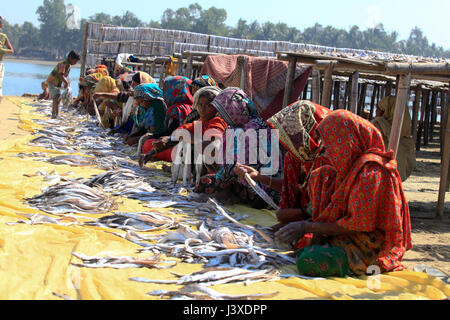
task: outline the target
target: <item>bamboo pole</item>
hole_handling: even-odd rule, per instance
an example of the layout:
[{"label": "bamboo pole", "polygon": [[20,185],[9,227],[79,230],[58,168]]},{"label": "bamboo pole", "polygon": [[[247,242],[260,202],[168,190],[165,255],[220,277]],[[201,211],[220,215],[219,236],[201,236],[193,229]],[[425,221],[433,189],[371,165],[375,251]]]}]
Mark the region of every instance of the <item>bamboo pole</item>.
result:
[{"label": "bamboo pole", "polygon": [[363,83],[361,86],[361,90],[359,98],[358,109],[358,114],[359,116],[363,116],[365,108],[365,103],[367,91],[367,83]]},{"label": "bamboo pole", "polygon": [[406,106],[407,108],[411,79],[411,75],[410,74],[406,75],[401,75],[399,82],[397,85],[397,94],[396,103],[389,142],[388,150],[394,150],[394,159],[398,158],[397,157],[398,149],[403,121]]},{"label": "bamboo pole", "polygon": [[429,140],[430,142],[433,141],[434,131],[435,125],[437,121],[437,103],[438,91],[434,90],[433,91],[432,96],[431,109],[430,113],[431,113],[430,117]]},{"label": "bamboo pole", "polygon": [[[447,183],[449,175],[450,161],[450,118],[449,116],[450,112],[446,112],[446,128],[445,133],[443,153],[443,157],[441,163],[441,175],[439,191],[437,211],[437,217],[442,219],[444,215],[445,198],[447,187]],[[449,110],[450,106],[450,89],[447,94],[446,109]]]},{"label": "bamboo pole", "polygon": [[353,73],[351,80],[350,107],[350,111],[355,114],[357,114],[358,93],[359,77],[359,72],[357,71]]},{"label": "bamboo pole", "polygon": [[423,125],[424,131],[424,137],[423,144],[424,146],[428,146],[429,143],[430,123],[431,108],[430,97],[432,94],[432,92],[429,92],[429,96],[427,97],[427,101],[425,111],[424,127]]},{"label": "bamboo pole", "polygon": [[307,96],[309,88],[309,80],[307,80],[305,86],[302,97],[303,100],[307,100]]},{"label": "bamboo pole", "polygon": [[375,117],[373,115],[376,107],[376,100],[379,89],[379,85],[378,84],[374,84],[373,87],[371,99],[370,111],[369,120],[371,120]]},{"label": "bamboo pole", "polygon": [[351,78],[349,78],[349,79],[345,84],[345,89],[343,105],[343,109],[348,110],[349,110],[349,103],[350,97],[349,99],[351,84]]},{"label": "bamboo pole", "polygon": [[340,81],[335,81],[334,85],[333,102],[333,110],[338,110],[340,106]]},{"label": "bamboo pole", "polygon": [[286,80],[285,88],[282,107],[284,108],[290,105],[292,101],[292,96],[293,86],[295,75],[296,66],[297,60],[294,56],[289,59],[289,62]]},{"label": "bamboo pole", "polygon": [[422,93],[422,89],[420,84],[416,87],[415,92],[415,98],[413,106],[413,109],[411,134],[413,138],[413,141],[416,141],[417,137],[417,132],[418,116],[421,98]]},{"label": "bamboo pole", "polygon": [[334,66],[335,62],[331,62],[327,68],[326,67],[324,78],[324,83],[323,87],[321,105],[327,108],[330,108],[331,102],[331,98],[333,82],[332,78]]},{"label": "bamboo pole", "polygon": [[423,90],[422,93],[422,100],[421,98],[422,103],[421,104],[420,119],[417,132],[416,145],[416,151],[420,151],[422,142],[422,138],[424,126],[425,118],[426,107],[428,102],[429,91],[427,90]]},{"label": "bamboo pole", "polygon": [[446,93],[443,89],[440,93],[441,94],[441,98],[440,103],[441,101],[440,107],[441,105],[440,111],[441,109],[440,116],[440,145],[441,157],[443,154],[443,150],[445,135],[446,123],[445,119],[447,119],[447,115],[448,111],[446,107],[447,100],[446,97],[447,97]]},{"label": "bamboo pole", "polygon": [[85,76],[86,68],[87,47],[87,43],[89,30],[90,23],[88,22],[86,22],[84,28],[83,38],[82,49],[81,65],[80,70],[80,77],[84,77]]},{"label": "bamboo pole", "polygon": [[320,103],[320,71],[318,70],[313,70],[312,73],[312,96],[311,101],[318,104]]},{"label": "bamboo pole", "polygon": [[193,67],[192,69],[193,58],[192,53],[188,53],[187,62],[186,74],[185,76],[189,78],[192,78]]}]

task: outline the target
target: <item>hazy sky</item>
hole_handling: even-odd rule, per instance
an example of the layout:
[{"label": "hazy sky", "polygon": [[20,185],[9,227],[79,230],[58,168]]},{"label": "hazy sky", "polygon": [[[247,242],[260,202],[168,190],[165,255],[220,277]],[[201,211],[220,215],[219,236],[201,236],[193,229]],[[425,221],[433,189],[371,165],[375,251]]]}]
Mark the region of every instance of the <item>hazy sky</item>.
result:
[{"label": "hazy sky", "polygon": [[[231,0],[224,1],[202,0],[173,0],[169,1],[153,0],[135,0],[131,1],[115,0],[66,0],[66,4],[72,3],[79,8],[82,18],[86,18],[96,13],[102,12],[112,15],[121,15],[128,10],[136,14],[142,21],[147,22],[160,19],[165,9],[169,8],[176,9],[197,2],[205,9],[214,6],[225,9],[228,14],[227,25],[234,26],[240,18],[250,21],[267,22],[283,22],[300,30],[318,23],[348,30],[351,26],[356,25],[363,30],[378,23],[382,23],[386,31],[398,31],[400,40],[408,38],[411,29],[417,26],[424,32],[430,42],[442,46],[446,49],[450,49],[450,20],[448,16],[450,9],[450,0],[344,0],[340,1],[332,0]],[[2,0],[0,14],[10,22],[20,24],[27,20],[38,26],[36,10],[43,0],[30,0],[14,1]]]}]

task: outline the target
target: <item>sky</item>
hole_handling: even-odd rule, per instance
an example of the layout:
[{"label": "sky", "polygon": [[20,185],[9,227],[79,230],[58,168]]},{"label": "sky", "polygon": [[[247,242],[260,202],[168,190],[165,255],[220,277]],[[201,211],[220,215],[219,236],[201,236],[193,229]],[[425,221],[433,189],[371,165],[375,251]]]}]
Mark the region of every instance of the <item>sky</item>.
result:
[{"label": "sky", "polygon": [[[169,1],[153,0],[135,0],[131,1],[115,0],[65,0],[66,4],[73,4],[78,8],[82,18],[86,18],[100,12],[112,15],[121,15],[128,10],[134,13],[141,21],[159,20],[167,8],[175,9],[188,6],[193,3],[199,3],[204,10],[213,6],[226,9],[228,16],[226,24],[230,26],[236,26],[238,20],[242,18],[250,22],[255,20],[261,23],[269,21],[276,23],[283,22],[300,30],[313,26],[316,22],[325,26],[330,25],[334,27],[349,30],[351,26],[356,25],[362,30],[382,23],[385,30],[391,32],[396,30],[399,35],[398,40],[408,39],[411,30],[416,26],[420,28],[431,43],[450,49],[450,20],[448,16],[450,9],[450,0],[343,0],[339,1],[333,0],[231,0],[224,1],[202,0],[173,0]],[[11,23],[23,24],[26,20],[38,26],[36,10],[44,0],[32,0],[12,1],[2,0],[0,15]]]}]

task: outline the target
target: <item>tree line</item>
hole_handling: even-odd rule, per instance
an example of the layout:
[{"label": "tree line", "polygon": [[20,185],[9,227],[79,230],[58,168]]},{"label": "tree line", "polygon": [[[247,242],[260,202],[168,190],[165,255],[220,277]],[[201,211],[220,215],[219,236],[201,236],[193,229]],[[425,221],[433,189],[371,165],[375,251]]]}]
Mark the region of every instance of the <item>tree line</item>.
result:
[{"label": "tree line", "polygon": [[8,23],[7,17],[4,17],[4,32],[8,35],[18,55],[29,57],[40,57],[46,59],[53,59],[60,58],[72,49],[81,51],[84,26],[85,22],[94,22],[125,27],[149,27],[189,31],[198,33],[255,40],[287,41],[297,43],[303,43],[335,47],[382,51],[394,53],[443,58],[450,58],[450,51],[429,41],[420,28],[416,27],[412,29],[409,38],[405,40],[399,40],[399,35],[396,31],[391,32],[385,31],[382,23],[375,27],[362,30],[356,25],[347,30],[341,29],[330,26],[323,26],[317,23],[313,26],[300,30],[285,23],[279,23],[251,21],[240,19],[234,27],[226,25],[227,14],[226,10],[214,7],[205,10],[197,3],[177,9],[166,9],[159,21],[142,22],[134,13],[127,11],[121,16],[113,16],[103,13],[97,13],[86,19],[81,19],[81,29],[69,29],[66,22],[69,16],[64,0],[44,0],[42,5],[36,11],[40,25],[36,27],[31,22],[25,22],[21,25]]}]

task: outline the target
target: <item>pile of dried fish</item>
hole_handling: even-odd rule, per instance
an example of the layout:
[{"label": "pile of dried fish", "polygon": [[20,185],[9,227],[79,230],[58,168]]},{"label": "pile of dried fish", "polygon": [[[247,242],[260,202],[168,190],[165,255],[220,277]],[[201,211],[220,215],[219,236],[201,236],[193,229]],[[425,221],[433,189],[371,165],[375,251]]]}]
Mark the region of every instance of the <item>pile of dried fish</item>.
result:
[{"label": "pile of dried fish", "polygon": [[[188,300],[190,299],[195,300],[252,300],[273,298],[279,294],[279,292],[264,294],[233,295],[224,294],[210,288],[200,285],[194,284],[190,284],[177,291],[156,290],[148,293],[148,295],[162,297],[169,297],[173,300],[179,300],[177,299]],[[201,292],[200,294],[196,294],[195,292]]]},{"label": "pile of dried fish", "polygon": [[93,257],[78,253],[72,251],[72,255],[83,261],[80,263],[73,263],[71,264],[79,267],[96,268],[112,268],[116,269],[133,268],[141,268],[143,267],[148,268],[165,269],[172,268],[177,262],[175,261],[163,260],[160,255],[156,255],[151,257],[145,258],[123,257]]},{"label": "pile of dried fish", "polygon": [[174,219],[162,215],[155,212],[145,212],[127,213],[117,212],[112,215],[102,217],[99,219],[85,223],[85,225],[112,228],[123,230],[139,232],[146,232],[163,230],[173,228],[176,224]]},{"label": "pile of dried fish", "polygon": [[219,285],[229,283],[243,283],[247,284],[259,282],[276,281],[280,279],[280,272],[274,269],[268,269],[252,271],[252,270],[241,268],[209,268],[187,275],[178,275],[171,273],[180,279],[174,280],[168,280],[148,279],[139,277],[131,278],[129,280],[143,283],[166,284],[184,285],[199,284],[206,287]]},{"label": "pile of dried fish", "polygon": [[90,214],[104,214],[113,210],[115,205],[113,200],[109,197],[105,195],[103,191],[99,188],[92,188],[80,183],[72,181],[67,181],[51,186],[43,190],[43,193],[32,198],[26,199],[29,204],[45,212],[58,215],[71,213]]}]

